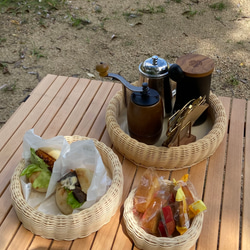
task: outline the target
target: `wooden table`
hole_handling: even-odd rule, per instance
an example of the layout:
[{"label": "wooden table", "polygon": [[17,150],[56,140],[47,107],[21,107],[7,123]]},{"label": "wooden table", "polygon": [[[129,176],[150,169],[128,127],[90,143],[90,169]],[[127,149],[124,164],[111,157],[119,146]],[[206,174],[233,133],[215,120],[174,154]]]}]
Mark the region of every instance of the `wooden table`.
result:
[{"label": "wooden table", "polygon": [[[116,83],[51,75],[47,75],[32,92],[30,96],[16,111],[0,131],[0,242],[0,249],[97,249],[137,249],[127,236],[122,218],[123,205],[119,208],[109,223],[96,232],[85,238],[72,241],[56,241],[47,239],[34,235],[23,227],[17,218],[10,199],[10,179],[14,170],[21,158],[22,150],[22,138],[27,130],[34,128],[35,133],[44,138],[49,138],[58,135],[80,135],[95,138],[103,142],[108,146],[113,147],[105,127],[105,113],[107,105],[116,92],[121,89],[121,85]],[[196,246],[197,249],[234,249],[250,249],[250,101],[220,97],[224,105],[229,118],[227,135],[213,156],[189,169],[171,172],[165,171],[160,174],[178,179],[185,173],[190,173],[190,177],[199,195],[207,205],[202,232]],[[124,201],[132,188],[137,185],[141,174],[145,169],[139,168],[124,158],[114,149],[122,163],[125,181],[123,200]]]}]

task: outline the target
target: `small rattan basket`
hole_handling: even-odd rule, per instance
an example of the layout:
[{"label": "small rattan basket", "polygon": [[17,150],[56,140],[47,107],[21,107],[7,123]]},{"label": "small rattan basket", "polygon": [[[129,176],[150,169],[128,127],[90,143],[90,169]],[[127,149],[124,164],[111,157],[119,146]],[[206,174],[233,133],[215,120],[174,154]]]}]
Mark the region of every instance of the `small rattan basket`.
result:
[{"label": "small rattan basket", "polygon": [[201,213],[194,218],[192,222],[191,227],[182,235],[170,238],[171,237],[157,237],[153,235],[147,233],[139,226],[135,217],[133,213],[133,198],[135,194],[136,189],[133,189],[130,193],[124,204],[124,211],[123,215],[124,221],[128,235],[132,239],[135,244],[137,248],[147,250],[187,250],[194,246],[201,233],[204,215],[205,214]]},{"label": "small rattan basket", "polygon": [[186,145],[177,146],[168,148],[166,147],[144,144],[132,138],[123,130],[118,122],[120,114],[124,111],[125,108],[123,91],[119,91],[111,100],[108,106],[106,114],[106,123],[108,132],[115,148],[128,159],[137,165],[145,167],[153,167],[159,170],[173,170],[186,168],[195,164],[207,158],[213,154],[223,140],[226,131],[227,119],[224,107],[216,95],[211,92],[209,99],[209,106],[208,110],[213,122],[211,130],[203,137],[193,142]]},{"label": "small rattan basket", "polygon": [[[89,208],[70,215],[51,215],[45,214],[28,205],[23,197],[20,180],[20,174],[25,167],[24,160],[21,161],[15,170],[11,180],[11,195],[13,203],[13,206],[20,221],[22,222],[23,226],[35,234],[46,238],[58,240],[71,240],[85,237],[98,230],[104,225],[108,223],[117,210],[121,202],[123,190],[123,176],[122,167],[116,154],[108,147],[104,144],[94,139],[92,139],[102,158],[104,165],[111,172],[112,180],[112,184],[104,196],[96,203]],[[86,140],[90,138],[78,136],[65,136],[66,140],[70,143],[80,140]]]}]

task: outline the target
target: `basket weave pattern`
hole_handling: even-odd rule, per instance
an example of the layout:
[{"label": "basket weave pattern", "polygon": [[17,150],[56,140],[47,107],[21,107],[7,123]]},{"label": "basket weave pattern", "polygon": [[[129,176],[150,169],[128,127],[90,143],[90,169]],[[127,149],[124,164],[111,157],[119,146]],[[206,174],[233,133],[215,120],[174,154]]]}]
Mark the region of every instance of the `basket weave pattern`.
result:
[{"label": "basket weave pattern", "polygon": [[157,237],[153,235],[147,233],[139,226],[135,217],[133,213],[133,198],[135,194],[136,189],[133,189],[125,201],[124,206],[124,211],[123,216],[127,231],[128,234],[135,244],[137,248],[147,250],[186,250],[191,248],[195,244],[201,233],[204,215],[205,214],[201,213],[194,218],[192,222],[191,227],[182,235],[174,237]]},{"label": "basket weave pattern", "polygon": [[226,131],[227,120],[225,110],[220,100],[211,91],[209,101],[209,111],[214,119],[214,125],[207,135],[195,142],[180,146],[167,148],[165,147],[158,147],[153,145],[149,145],[139,142],[131,137],[123,131],[117,121],[120,114],[125,107],[124,101],[123,92],[119,91],[111,100],[108,106],[106,114],[106,123],[109,135],[116,149],[128,159],[135,163],[137,165],[147,167],[154,167],[163,170],[172,170],[185,168],[195,164],[207,158],[213,154],[223,139]]},{"label": "basket weave pattern", "polygon": [[[29,205],[27,203],[23,197],[20,180],[20,174],[25,167],[24,160],[21,161],[15,170],[11,180],[11,197],[13,202],[13,206],[19,219],[23,224],[23,226],[35,234],[47,238],[58,240],[73,240],[73,239],[85,237],[98,230],[105,224],[108,223],[117,210],[121,202],[123,190],[123,177],[122,168],[118,158],[109,147],[102,143],[92,138],[102,158],[104,165],[110,170],[112,178],[112,184],[104,196],[96,203],[89,208],[83,210],[77,213],[69,215],[49,215],[38,211]],[[90,138],[78,136],[65,136],[66,140],[70,143],[80,140],[86,140]]]}]

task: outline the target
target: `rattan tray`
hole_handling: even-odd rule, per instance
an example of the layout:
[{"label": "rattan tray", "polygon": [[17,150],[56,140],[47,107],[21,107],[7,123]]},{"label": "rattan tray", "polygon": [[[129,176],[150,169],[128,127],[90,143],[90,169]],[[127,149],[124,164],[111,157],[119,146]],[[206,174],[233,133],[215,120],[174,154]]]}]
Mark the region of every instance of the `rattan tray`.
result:
[{"label": "rattan tray", "polygon": [[124,96],[122,91],[120,91],[111,99],[106,112],[106,123],[108,132],[115,148],[128,159],[137,165],[145,167],[153,167],[162,170],[172,170],[185,168],[195,164],[207,158],[213,154],[223,139],[226,131],[227,121],[225,110],[221,102],[211,91],[209,99],[209,105],[208,112],[212,122],[211,128],[209,130],[202,138],[196,140],[195,142],[184,145],[169,148],[156,145],[148,145],[137,141],[129,136],[118,122],[121,114],[123,113],[126,108],[124,102]]},{"label": "rattan tray", "polygon": [[135,194],[136,189],[133,189],[130,193],[124,204],[124,211],[123,215],[124,221],[128,235],[132,239],[135,244],[137,248],[147,250],[187,250],[191,248],[196,242],[200,235],[202,229],[204,214],[202,213],[196,216],[193,220],[190,228],[182,235],[170,238],[166,237],[157,237],[153,235],[147,233],[139,226],[135,217],[133,213],[133,198]]},{"label": "rattan tray", "polygon": [[[105,167],[110,171],[112,178],[112,184],[104,196],[96,203],[90,207],[80,212],[69,215],[51,215],[45,214],[28,205],[23,197],[20,180],[20,174],[25,167],[24,160],[21,161],[15,170],[11,180],[11,195],[13,203],[13,206],[20,221],[22,222],[23,226],[35,234],[47,238],[58,240],[73,240],[73,239],[85,237],[98,230],[105,224],[108,223],[119,207],[122,198],[123,188],[123,178],[122,167],[118,158],[109,147],[102,143],[92,138],[102,158]],[[90,138],[78,136],[65,136],[66,140],[70,143],[79,140],[86,140]]]}]

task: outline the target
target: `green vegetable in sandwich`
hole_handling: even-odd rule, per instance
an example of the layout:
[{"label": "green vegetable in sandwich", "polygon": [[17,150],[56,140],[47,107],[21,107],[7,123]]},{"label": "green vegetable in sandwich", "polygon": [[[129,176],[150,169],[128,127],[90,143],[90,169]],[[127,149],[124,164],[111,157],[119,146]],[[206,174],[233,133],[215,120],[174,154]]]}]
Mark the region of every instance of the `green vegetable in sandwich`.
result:
[{"label": "green vegetable in sandwich", "polygon": [[[31,164],[29,165],[22,171],[21,176],[26,176],[34,189],[39,192],[47,192],[47,189],[50,181],[51,175],[51,170],[53,167],[54,163],[59,156],[60,152],[49,148],[43,148],[36,150],[32,148],[30,148],[31,155],[30,160]],[[52,154],[54,156],[51,156],[51,152]]]}]

